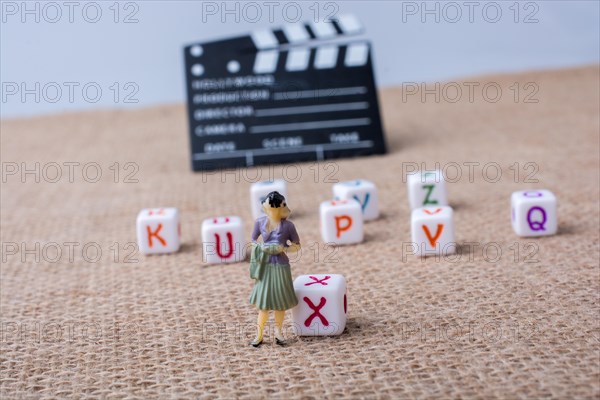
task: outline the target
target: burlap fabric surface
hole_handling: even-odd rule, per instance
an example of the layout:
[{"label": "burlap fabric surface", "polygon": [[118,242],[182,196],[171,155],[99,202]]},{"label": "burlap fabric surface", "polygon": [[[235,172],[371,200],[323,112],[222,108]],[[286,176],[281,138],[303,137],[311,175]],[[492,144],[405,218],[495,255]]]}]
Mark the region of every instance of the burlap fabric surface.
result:
[{"label": "burlap fabric surface", "polygon": [[[185,109],[181,105],[131,111],[102,111],[2,121],[2,269],[1,294],[2,330],[0,364],[2,398],[31,397],[96,397],[119,398],[180,397],[229,398],[416,397],[507,398],[540,396],[594,398],[600,397],[599,350],[599,70],[592,68],[470,79],[480,84],[471,103],[465,85],[462,100],[452,104],[450,91],[437,104],[433,97],[408,96],[405,102],[400,89],[383,90],[381,97],[390,154],[384,156],[340,160],[329,164],[304,163],[287,169],[280,166],[206,175],[190,173]],[[251,286],[247,262],[222,266],[207,266],[202,263],[200,225],[204,218],[235,213],[245,219],[248,238],[252,225],[248,194],[250,181],[272,175],[296,181],[289,186],[289,204],[305,250],[292,264],[293,274],[340,273],[347,277],[349,318],[346,332],[339,337],[296,338],[284,349],[272,344],[272,333],[266,334],[266,344],[257,350],[247,345],[253,334],[256,311],[247,303]],[[462,244],[458,259],[422,260],[403,251],[403,243],[410,241],[408,200],[401,169],[423,162],[432,169],[438,161],[451,175],[450,162],[461,166],[462,177],[447,186],[455,211],[456,239]],[[318,203],[331,197],[331,180],[367,178],[378,184],[382,219],[367,224],[365,243],[333,250],[324,247],[319,236]],[[559,235],[538,239],[519,239],[510,227],[509,200],[512,191],[530,188],[549,188],[559,197]],[[132,251],[130,243],[135,242],[135,216],[142,207],[175,206],[182,212],[183,248],[175,255],[145,257]],[[480,89],[488,82],[496,82],[504,92],[499,102],[486,101]],[[11,174],[15,166],[32,169],[40,162],[40,182],[32,175]],[[62,175],[56,183],[56,170],[54,162],[62,166]],[[510,87],[516,83],[521,87],[517,97]],[[99,166],[103,176],[94,183]],[[70,183],[68,161],[74,170]],[[497,165],[503,174],[496,182]]]}]

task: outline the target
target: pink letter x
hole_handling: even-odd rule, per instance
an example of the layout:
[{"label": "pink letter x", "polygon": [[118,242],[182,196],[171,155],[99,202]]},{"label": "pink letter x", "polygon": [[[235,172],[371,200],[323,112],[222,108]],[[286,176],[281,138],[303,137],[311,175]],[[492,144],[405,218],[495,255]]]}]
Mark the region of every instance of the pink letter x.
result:
[{"label": "pink letter x", "polygon": [[323,282],[331,278],[330,276],[326,276],[322,279],[319,280],[317,277],[313,276],[308,276],[315,282],[310,282],[305,284],[305,286],[309,286],[314,284],[319,283],[322,285],[328,285],[328,283],[327,282]]},{"label": "pink letter x", "polygon": [[317,317],[321,320],[321,322],[324,326],[328,326],[329,324],[328,320],[320,313],[320,311],[326,303],[326,299],[322,296],[319,303],[316,307],[308,297],[304,297],[303,299],[307,304],[314,312],[305,320],[304,326],[309,327],[313,319]]}]

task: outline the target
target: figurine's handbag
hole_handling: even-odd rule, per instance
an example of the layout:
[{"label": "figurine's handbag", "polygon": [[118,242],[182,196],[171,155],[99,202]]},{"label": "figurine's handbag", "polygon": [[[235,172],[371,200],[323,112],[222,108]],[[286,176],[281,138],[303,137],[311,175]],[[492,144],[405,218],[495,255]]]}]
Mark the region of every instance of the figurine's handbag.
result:
[{"label": "figurine's handbag", "polygon": [[250,276],[252,279],[259,280],[262,278],[265,263],[267,259],[268,254],[264,252],[261,245],[255,245],[251,251],[250,264]]}]

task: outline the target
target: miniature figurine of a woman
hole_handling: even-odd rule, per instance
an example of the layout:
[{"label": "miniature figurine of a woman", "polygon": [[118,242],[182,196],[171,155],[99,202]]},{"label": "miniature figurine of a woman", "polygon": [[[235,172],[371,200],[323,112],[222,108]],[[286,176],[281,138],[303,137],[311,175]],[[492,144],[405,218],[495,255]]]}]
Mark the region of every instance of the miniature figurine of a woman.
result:
[{"label": "miniature figurine of a woman", "polygon": [[[285,311],[299,304],[294,290],[289,260],[285,252],[294,252],[300,249],[299,237],[293,223],[287,220],[291,212],[286,203],[284,196],[277,192],[270,192],[262,202],[262,206],[265,216],[258,218],[255,223],[252,234],[252,240],[254,244],[251,257],[250,274],[255,281],[250,297],[250,303],[255,305],[259,311],[257,324],[258,329],[256,338],[251,342],[252,346],[257,347],[262,343],[264,327],[268,319],[269,311],[273,309],[276,328],[275,337],[277,345],[284,345],[285,341],[282,331]],[[263,244],[257,242],[258,236],[262,237]]]}]

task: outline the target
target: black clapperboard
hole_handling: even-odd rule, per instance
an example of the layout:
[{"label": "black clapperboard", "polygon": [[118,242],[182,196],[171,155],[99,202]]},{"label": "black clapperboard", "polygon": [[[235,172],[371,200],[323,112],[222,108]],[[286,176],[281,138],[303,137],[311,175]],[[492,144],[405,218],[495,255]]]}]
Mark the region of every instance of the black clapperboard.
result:
[{"label": "black clapperboard", "polygon": [[358,40],[336,44],[338,38],[362,33],[362,27],[354,16],[346,15],[324,22],[288,25],[281,29],[268,29],[254,32],[250,35],[206,43],[192,44],[184,48],[192,163],[195,171],[303,161],[320,161],[333,158],[382,154],[386,151],[374,77],[370,42]]}]

